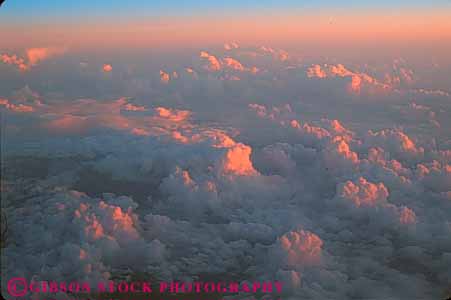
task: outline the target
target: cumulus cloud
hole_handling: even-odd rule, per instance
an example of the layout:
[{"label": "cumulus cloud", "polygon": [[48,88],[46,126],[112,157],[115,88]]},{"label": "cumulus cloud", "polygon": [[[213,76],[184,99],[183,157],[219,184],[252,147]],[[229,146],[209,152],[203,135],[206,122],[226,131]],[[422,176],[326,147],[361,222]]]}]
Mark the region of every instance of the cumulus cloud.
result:
[{"label": "cumulus cloud", "polygon": [[6,64],[14,65],[21,71],[26,71],[40,63],[42,61],[48,59],[53,56],[60,55],[66,52],[66,48],[50,47],[45,47],[41,48],[29,48],[25,50],[25,58],[21,58],[14,54],[13,55],[3,54],[1,56],[1,60]]},{"label": "cumulus cloud", "polygon": [[375,206],[381,203],[385,203],[389,194],[387,189],[383,183],[376,184],[368,182],[365,178],[361,177],[355,182],[349,181],[339,186],[337,190],[337,194],[344,199],[348,201],[352,201],[357,207],[364,206]]},{"label": "cumulus cloud", "polygon": [[170,75],[169,74],[164,72],[165,71],[160,70],[160,81],[165,84],[169,83],[170,79]]},{"label": "cumulus cloud", "polygon": [[243,66],[240,62],[235,59],[229,57],[225,57],[224,60],[225,65],[235,70],[240,71],[244,71],[244,67]]},{"label": "cumulus cloud", "polygon": [[30,112],[34,111],[34,108],[32,106],[21,104],[14,104],[9,102],[9,100],[0,98],[0,105],[11,111],[16,112]]},{"label": "cumulus cloud", "polygon": [[[228,56],[221,58],[219,58],[205,51],[201,51],[200,58],[207,60],[208,64],[204,65],[203,68],[209,71],[214,72],[221,71],[219,70],[225,71],[244,72],[248,72],[252,74],[257,74],[260,70],[254,66],[249,68],[245,66],[236,58]],[[232,74],[226,74],[222,77],[229,80],[240,80],[239,76]],[[239,49],[237,47],[233,49]]]},{"label": "cumulus cloud", "polygon": [[392,71],[385,74],[385,80],[388,84],[396,86],[404,85],[407,86],[412,85],[415,81],[415,75],[413,70],[407,66],[406,65],[405,61],[402,59],[394,59],[392,67]]},{"label": "cumulus cloud", "polygon": [[227,151],[222,164],[222,168],[226,173],[229,172],[238,175],[242,175],[246,176],[258,174],[253,167],[250,157],[252,149],[248,146],[239,143],[233,146],[229,149]]},{"label": "cumulus cloud", "polygon": [[22,71],[28,70],[29,68],[30,67],[26,64],[24,59],[22,58],[17,57],[17,55],[14,55],[2,54],[1,58],[3,63],[17,66],[18,69]]},{"label": "cumulus cloud", "polygon": [[389,130],[382,130],[377,132],[369,131],[365,140],[365,142],[368,146],[370,144],[373,146],[381,146],[391,152],[394,156],[407,161],[412,160],[418,159],[424,154],[424,150],[422,147],[418,147],[405,133],[400,130],[396,129]]},{"label": "cumulus cloud", "polygon": [[201,51],[200,54],[200,58],[206,59],[208,61],[208,65],[206,67],[208,70],[213,71],[219,71],[221,68],[221,64],[217,58],[213,55],[211,55],[207,52],[205,51]]},{"label": "cumulus cloud", "polygon": [[343,77],[350,78],[350,81],[347,86],[349,92],[359,94],[362,89],[362,85],[364,84],[375,87],[381,90],[386,90],[392,88],[390,84],[383,82],[379,81],[373,77],[365,73],[352,71],[346,68],[343,64],[331,65],[326,64],[323,66],[316,64],[307,69],[306,73],[308,77],[313,78],[317,78],[324,79],[330,77]]},{"label": "cumulus cloud", "polygon": [[113,69],[111,64],[104,64],[102,68],[102,70],[106,73],[108,73],[112,71]]},{"label": "cumulus cloud", "polygon": [[[19,220],[33,209],[34,213],[27,223],[13,223],[13,230],[25,233],[15,237],[17,245],[31,240],[38,235],[43,241],[30,246],[41,248],[40,252],[27,252],[23,247],[13,246],[7,249],[8,256],[17,258],[21,257],[34,263],[23,264],[23,269],[18,269],[14,259],[9,260],[5,267],[10,275],[24,276],[28,278],[34,277],[38,280],[59,280],[62,276],[68,280],[87,279],[95,282],[111,278],[111,272],[113,268],[137,267],[144,261],[148,263],[155,263],[164,258],[166,248],[157,239],[147,243],[138,231],[137,217],[133,210],[138,206],[129,197],[117,197],[111,194],[105,194],[102,199],[93,199],[82,193],[74,191],[58,192],[46,200],[41,201],[35,198],[28,201],[25,209],[15,211],[11,216],[11,220]],[[65,264],[56,264],[52,261],[53,253],[65,260]],[[53,234],[48,234],[48,228],[54,228]],[[133,251],[133,256],[123,255],[129,251]]]},{"label": "cumulus cloud", "polygon": [[287,51],[280,49],[273,49],[272,47],[262,46],[258,48],[261,52],[272,55],[275,58],[283,62],[284,61],[285,61],[289,58],[288,53]]},{"label": "cumulus cloud", "polygon": [[26,54],[28,61],[31,66],[35,66],[37,64],[41,61],[49,58],[49,57],[57,55],[65,52],[65,48],[29,48],[31,49],[27,49]]},{"label": "cumulus cloud", "polygon": [[129,103],[128,103],[124,106],[125,110],[130,111],[145,111],[147,110],[144,106],[136,105]]},{"label": "cumulus cloud", "polygon": [[224,45],[224,49],[226,50],[230,50],[239,48],[239,46],[236,42],[232,42],[230,43],[225,43]]},{"label": "cumulus cloud", "polygon": [[190,117],[191,112],[184,110],[179,110],[161,107],[157,107],[155,110],[159,117],[160,117],[171,120],[172,121],[178,122],[183,121]]},{"label": "cumulus cloud", "polygon": [[[51,74],[41,74],[29,86],[17,91],[12,88],[1,90],[0,109],[7,122],[4,130],[8,147],[4,148],[7,163],[2,185],[5,197],[4,207],[16,239],[2,251],[6,262],[3,278],[19,276],[61,280],[109,280],[123,275],[152,274],[159,280],[197,280],[198,274],[229,275],[241,282],[282,280],[286,299],[392,299],[439,298],[451,280],[449,269],[451,246],[451,142],[449,138],[449,97],[428,85],[421,91],[423,74],[404,61],[375,66],[353,62],[346,65],[315,58],[307,61],[293,53],[268,47],[244,47],[230,43],[219,50],[195,52],[192,62],[176,62],[163,66],[143,66],[143,70],[117,67],[118,78],[106,78],[97,71],[70,76],[89,77],[85,86],[94,96],[75,96],[52,82],[61,82]],[[36,64],[46,56],[38,51],[34,53]],[[384,90],[373,102],[371,91]],[[436,120],[441,126],[429,126]],[[21,64],[17,57],[10,62]]]},{"label": "cumulus cloud", "polygon": [[290,231],[279,238],[277,246],[282,252],[281,254],[283,258],[282,266],[284,266],[296,270],[306,266],[317,265],[321,263],[321,258],[323,242],[318,236],[311,232],[303,230],[297,231]]}]

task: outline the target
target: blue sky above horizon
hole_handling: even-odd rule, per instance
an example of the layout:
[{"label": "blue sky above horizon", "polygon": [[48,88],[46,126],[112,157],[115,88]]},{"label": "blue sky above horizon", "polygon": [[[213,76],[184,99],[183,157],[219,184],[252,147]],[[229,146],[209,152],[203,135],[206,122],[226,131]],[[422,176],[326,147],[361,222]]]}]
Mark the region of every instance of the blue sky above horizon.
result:
[{"label": "blue sky above horizon", "polygon": [[82,19],[88,18],[114,17],[123,18],[145,16],[182,16],[212,13],[225,14],[255,13],[300,12],[307,10],[333,10],[350,12],[362,10],[370,10],[399,11],[415,9],[442,9],[451,8],[451,0],[440,0],[428,2],[419,0],[406,1],[402,0],[361,1],[353,0],[349,1],[325,0],[318,1],[306,0],[284,0],[280,1],[268,0],[249,0],[245,1],[233,0],[218,2],[203,0],[188,0],[183,2],[174,0],[159,1],[133,0],[129,1],[111,0],[98,0],[90,1],[84,0],[71,2],[46,0],[34,1],[16,1],[6,0],[0,11],[0,16],[5,21],[19,22],[28,21],[48,21],[65,19],[69,20],[73,18]]}]

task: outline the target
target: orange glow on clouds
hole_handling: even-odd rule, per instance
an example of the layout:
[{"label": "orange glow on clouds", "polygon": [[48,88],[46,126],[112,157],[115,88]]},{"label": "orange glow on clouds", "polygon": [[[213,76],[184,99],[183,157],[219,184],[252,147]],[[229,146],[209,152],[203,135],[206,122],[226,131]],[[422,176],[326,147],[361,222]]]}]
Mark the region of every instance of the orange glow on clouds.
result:
[{"label": "orange glow on clouds", "polygon": [[348,181],[339,188],[339,194],[345,199],[352,201],[357,207],[364,206],[375,206],[379,203],[385,203],[387,198],[389,194],[387,188],[381,183],[376,184],[369,182],[364,178],[360,177],[356,182]]},{"label": "orange glow on clouds", "polygon": [[181,122],[186,120],[190,117],[191,113],[190,111],[182,110],[178,110],[167,108],[161,107],[157,107],[155,110],[158,115],[159,116],[163,118],[168,119],[175,122]]},{"label": "orange glow on clouds", "polygon": [[161,82],[165,84],[169,83],[170,79],[170,75],[169,74],[164,72],[165,71],[160,70],[160,78]]},{"label": "orange glow on clouds", "polygon": [[402,207],[400,210],[400,223],[403,224],[407,225],[416,223],[416,215],[414,212],[414,211],[407,207]]},{"label": "orange glow on clouds", "polygon": [[254,168],[250,159],[250,156],[252,151],[251,147],[240,143],[228,149],[223,162],[223,168],[226,173],[231,173],[237,175],[246,176],[257,175],[258,173]]},{"label": "orange glow on clouds", "polygon": [[112,67],[110,64],[104,64],[102,70],[103,68],[103,71],[107,73],[112,71],[113,68]]},{"label": "orange glow on clouds", "polygon": [[214,56],[209,54],[208,52],[202,51],[200,54],[200,58],[202,58],[207,59],[209,64],[206,68],[207,69],[211,71],[219,71],[221,68],[221,64],[218,59]]},{"label": "orange glow on clouds", "polygon": [[363,84],[369,85],[383,91],[392,88],[388,83],[381,82],[372,77],[365,73],[355,72],[348,70],[345,66],[341,64],[333,65],[327,65],[322,66],[316,65],[311,66],[307,71],[307,76],[311,78],[317,78],[324,79],[330,77],[348,77],[351,79],[348,85],[348,92],[353,93],[360,94]]},{"label": "orange glow on clouds", "polygon": [[35,109],[31,106],[22,104],[15,104],[11,103],[6,99],[4,99],[0,98],[0,106],[3,106],[7,109],[14,112],[20,112],[18,113],[28,112],[33,112],[34,110]]},{"label": "orange glow on clouds", "polygon": [[317,265],[321,262],[322,250],[323,241],[315,234],[311,232],[303,230],[298,231],[293,231],[286,234],[282,236],[279,240],[281,247],[287,254],[286,262],[288,266],[296,267],[305,266]]},{"label": "orange glow on clouds", "polygon": [[55,55],[64,53],[66,49],[54,48],[31,48],[26,51],[27,58],[30,65],[33,66],[40,62],[41,61]]},{"label": "orange glow on clouds", "polygon": [[[21,71],[28,71],[31,67],[35,66],[40,62],[54,56],[62,54],[67,50],[62,47],[47,47],[45,48],[29,48],[25,50],[25,54],[26,58],[22,58],[15,54],[9,55],[4,53],[0,57],[0,61],[6,64],[14,65]],[[0,34],[1,37],[1,31]]]}]

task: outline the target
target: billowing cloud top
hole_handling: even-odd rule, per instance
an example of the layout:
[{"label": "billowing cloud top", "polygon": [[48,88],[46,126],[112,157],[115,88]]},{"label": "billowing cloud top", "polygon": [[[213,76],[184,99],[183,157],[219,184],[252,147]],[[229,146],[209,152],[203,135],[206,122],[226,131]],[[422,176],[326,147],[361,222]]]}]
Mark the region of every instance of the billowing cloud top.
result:
[{"label": "billowing cloud top", "polygon": [[5,167],[2,183],[2,203],[12,235],[3,250],[2,285],[10,276],[62,281],[83,280],[93,282],[153,273],[157,280],[197,280],[200,273],[223,278],[230,276],[240,282],[281,280],[285,299],[441,299],[451,281],[451,100],[447,77],[449,70],[432,61],[419,62],[397,57],[377,62],[306,55],[269,46],[250,46],[239,41],[174,54],[146,52],[143,56],[90,55],[69,49],[58,57],[51,51],[36,49],[21,56],[7,52],[1,56],[0,109],[2,113]]}]

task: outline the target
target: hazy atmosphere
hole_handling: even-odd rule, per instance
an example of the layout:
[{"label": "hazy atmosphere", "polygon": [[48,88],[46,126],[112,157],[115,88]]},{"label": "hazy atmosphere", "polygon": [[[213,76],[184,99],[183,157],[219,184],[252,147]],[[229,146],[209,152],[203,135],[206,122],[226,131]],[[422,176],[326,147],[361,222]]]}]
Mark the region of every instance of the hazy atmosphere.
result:
[{"label": "hazy atmosphere", "polygon": [[[113,280],[191,281],[283,282],[282,300],[321,299],[446,299],[451,296],[451,1],[346,1],[228,1],[221,4],[198,0],[180,1],[5,1],[0,8],[1,208],[2,212],[1,263],[2,297],[16,300],[6,291],[9,279],[99,282]],[[220,299],[275,299],[257,294],[238,293]],[[72,300],[70,293],[59,293],[52,298]],[[25,299],[45,298],[43,294],[27,295]]]}]

